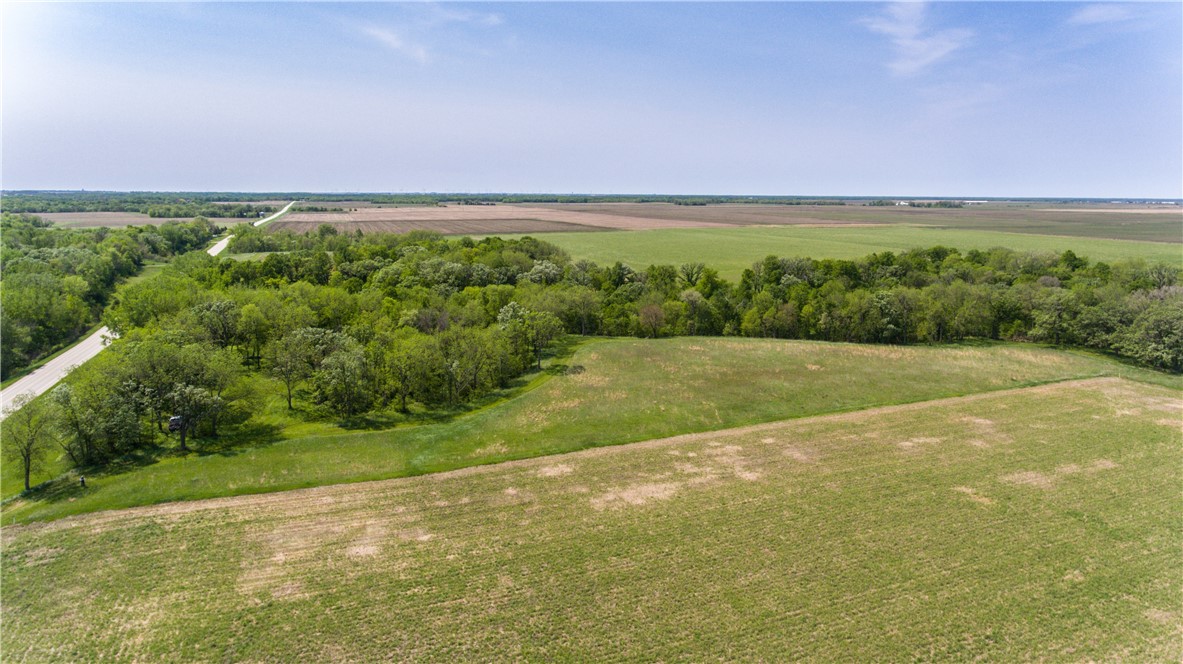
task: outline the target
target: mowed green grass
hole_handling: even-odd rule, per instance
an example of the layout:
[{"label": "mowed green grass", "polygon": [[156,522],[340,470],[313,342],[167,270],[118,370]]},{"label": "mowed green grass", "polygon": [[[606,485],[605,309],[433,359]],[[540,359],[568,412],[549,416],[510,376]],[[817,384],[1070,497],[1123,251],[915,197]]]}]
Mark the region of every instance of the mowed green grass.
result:
[{"label": "mowed green grass", "polygon": [[516,398],[448,422],[363,433],[305,436],[252,448],[175,457],[119,473],[88,476],[87,490],[65,480],[45,498],[12,500],[3,506],[3,523],[48,519],[105,509],[407,476],[707,430],[1098,375],[1127,375],[1179,385],[1180,380],[1099,358],[1028,346],[900,347],[752,339],[679,338],[663,340],[598,340],[580,347],[567,363],[585,367],[584,373],[556,376]]},{"label": "mowed green grass", "polygon": [[534,236],[567,250],[576,259],[588,259],[604,266],[620,261],[637,269],[643,269],[652,264],[678,264],[702,261],[728,279],[737,280],[744,269],[767,256],[855,259],[877,252],[924,248],[941,245],[966,251],[972,249],[986,250],[996,247],[1005,247],[1019,251],[1062,252],[1068,249],[1095,262],[1137,259],[1183,266],[1183,244],[1143,241],[1054,236],[916,226],[884,225],[880,226],[844,227],[756,226],[729,228],[670,229],[589,233],[547,233]]},{"label": "mowed green grass", "polygon": [[1179,392],[1119,379],[1099,379],[779,423],[415,478],[97,514],[45,524],[4,527],[4,653],[11,661],[707,661],[1178,661],[1183,654],[1179,515],[1183,509]]}]

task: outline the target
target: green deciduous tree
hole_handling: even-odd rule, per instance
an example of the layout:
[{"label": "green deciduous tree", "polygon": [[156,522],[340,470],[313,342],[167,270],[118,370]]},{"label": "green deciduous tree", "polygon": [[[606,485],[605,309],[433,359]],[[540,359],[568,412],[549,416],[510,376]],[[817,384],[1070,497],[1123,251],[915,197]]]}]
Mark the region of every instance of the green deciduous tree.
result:
[{"label": "green deciduous tree", "polygon": [[20,463],[23,472],[24,490],[29,490],[31,473],[39,471],[52,445],[52,424],[54,417],[51,401],[38,399],[29,394],[22,394],[17,396],[6,410],[7,414],[4,423],[4,457],[7,461]]}]

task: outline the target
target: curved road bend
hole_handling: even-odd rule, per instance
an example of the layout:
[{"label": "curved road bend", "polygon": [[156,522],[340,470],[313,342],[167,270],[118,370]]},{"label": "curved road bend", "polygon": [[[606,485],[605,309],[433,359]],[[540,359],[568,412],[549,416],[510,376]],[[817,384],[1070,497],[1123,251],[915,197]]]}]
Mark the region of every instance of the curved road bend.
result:
[{"label": "curved road bend", "polygon": [[[98,354],[106,345],[105,337],[114,336],[109,327],[103,326],[94,333],[83,339],[55,358],[26,376],[18,380],[0,393],[0,421],[6,416],[9,404],[21,394],[30,394],[35,397],[49,390],[77,366],[86,362]],[[206,251],[214,257],[224,251],[234,236],[231,234],[217,242]],[[254,222],[254,226],[261,226],[287,213],[297,201],[293,201],[278,212],[264,219]]]}]

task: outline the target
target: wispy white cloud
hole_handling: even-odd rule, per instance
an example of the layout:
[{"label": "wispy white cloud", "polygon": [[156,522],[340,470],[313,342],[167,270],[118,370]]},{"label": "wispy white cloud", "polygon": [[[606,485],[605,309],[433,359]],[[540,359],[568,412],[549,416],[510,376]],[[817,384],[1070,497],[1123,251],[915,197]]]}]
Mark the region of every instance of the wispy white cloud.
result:
[{"label": "wispy white cloud", "polygon": [[421,24],[431,26],[452,23],[463,23],[493,27],[501,25],[503,21],[502,17],[497,14],[464,10],[447,7],[436,4],[428,4],[423,6],[423,12],[420,20]]},{"label": "wispy white cloud", "polygon": [[452,8],[433,3],[407,5],[400,7],[400,18],[396,21],[397,27],[392,27],[390,23],[370,23],[353,25],[361,34],[378,42],[393,51],[422,64],[431,62],[440,42],[439,32],[451,29],[488,29],[500,26],[505,22],[499,14]]},{"label": "wispy white cloud", "polygon": [[427,64],[431,58],[427,48],[421,44],[410,41],[403,36],[390,29],[376,26],[363,26],[360,32],[376,40],[390,49],[422,64]]},{"label": "wispy white cloud", "polygon": [[974,33],[968,29],[955,28],[933,31],[926,26],[927,4],[920,2],[898,2],[889,5],[883,13],[863,20],[863,24],[871,30],[889,37],[895,49],[895,58],[886,65],[896,76],[914,76],[931,67],[968,43]]},{"label": "wispy white cloud", "polygon": [[1075,12],[1068,18],[1067,23],[1074,25],[1090,25],[1115,23],[1129,20],[1135,16],[1128,7],[1112,4],[1094,4],[1083,7]]}]

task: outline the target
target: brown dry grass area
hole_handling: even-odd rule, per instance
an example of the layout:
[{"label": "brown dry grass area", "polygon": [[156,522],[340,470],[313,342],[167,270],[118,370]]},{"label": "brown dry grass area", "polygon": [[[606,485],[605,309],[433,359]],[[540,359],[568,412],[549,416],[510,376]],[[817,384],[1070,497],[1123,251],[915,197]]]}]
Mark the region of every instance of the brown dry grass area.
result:
[{"label": "brown dry grass area", "polygon": [[[146,214],[129,212],[72,212],[68,213],[38,213],[37,216],[61,226],[68,227],[115,227],[157,225],[172,221],[190,221],[192,218],[157,218],[151,217]],[[232,223],[240,220],[228,220]],[[223,220],[214,220],[218,222]]]},{"label": "brown dry grass area", "polygon": [[559,206],[553,207],[506,205],[452,205],[435,207],[363,207],[339,213],[298,212],[290,214],[271,226],[301,232],[312,230],[324,223],[336,225],[343,230],[352,231],[360,227],[363,232],[429,230],[450,234],[479,234],[595,230],[637,230],[669,228],[717,227],[730,225],[722,222],[700,220],[651,218],[598,212],[589,213]]},{"label": "brown dry grass area", "polygon": [[[1179,226],[1169,213],[1176,212],[1183,218],[1183,210],[1146,208],[1130,209],[1098,206],[1094,208],[1036,208],[1015,204],[996,204],[955,209],[898,207],[743,204],[685,206],[661,203],[592,203],[584,204],[538,204],[458,205],[393,207],[332,205],[347,208],[345,213],[294,212],[270,226],[301,232],[313,230],[322,223],[334,224],[342,231],[391,232],[427,230],[450,234],[534,233],[593,230],[633,230],[751,226],[765,225],[834,228],[853,228],[898,224],[947,228],[988,230],[1047,235],[1179,242]],[[1155,212],[1140,218],[1131,212]]]},{"label": "brown dry grass area", "polygon": [[1120,208],[1117,207],[1087,208],[1041,208],[1033,210],[1039,212],[1057,212],[1080,213],[1088,213],[1101,212],[1123,214],[1171,214],[1183,217],[1183,208],[1176,206],[1164,206],[1160,207]]},{"label": "brown dry grass area", "polygon": [[321,224],[330,224],[340,232],[351,233],[360,230],[364,233],[405,233],[413,231],[431,231],[449,235],[484,235],[534,233],[596,231],[596,228],[535,219],[477,220],[452,220],[442,219],[431,221],[354,221],[346,220],[330,221],[324,217],[337,217],[343,219],[351,215],[332,213],[294,213],[266,225],[270,231],[286,230],[296,233],[315,232]]},{"label": "brown dry grass area", "polygon": [[1000,231],[1061,236],[1143,240],[1178,243],[1183,237],[1183,209],[1177,206],[1162,208],[1125,208],[1104,206],[1071,208],[1036,208],[1019,204],[976,205],[963,208],[940,208],[884,207],[860,205],[811,206],[807,205],[729,204],[698,206],[683,206],[661,203],[601,203],[597,204],[550,204],[537,207],[597,214],[681,223],[705,223],[729,225],[776,225],[853,227],[870,225],[897,224]]}]

